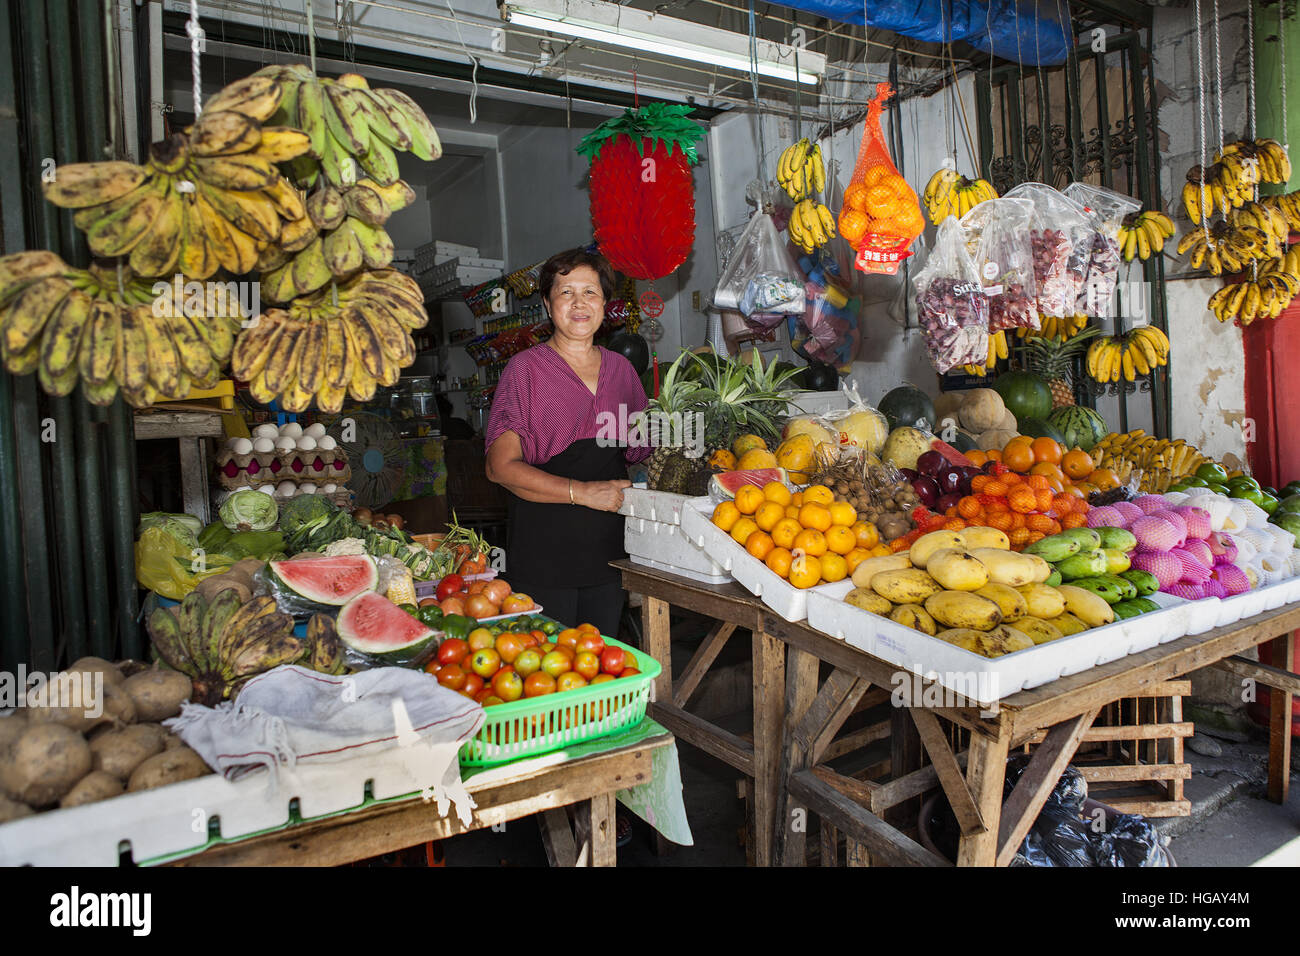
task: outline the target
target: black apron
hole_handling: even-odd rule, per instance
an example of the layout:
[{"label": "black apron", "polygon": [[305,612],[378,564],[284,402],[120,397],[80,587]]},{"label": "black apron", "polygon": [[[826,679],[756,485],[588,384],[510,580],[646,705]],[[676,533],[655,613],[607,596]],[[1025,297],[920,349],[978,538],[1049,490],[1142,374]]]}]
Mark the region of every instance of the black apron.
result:
[{"label": "black apron", "polygon": [[[508,493],[509,520],[506,573],[515,588],[538,586],[554,588],[579,588],[619,581],[619,574],[608,563],[624,557],[624,517],[616,512],[599,511],[578,505],[531,502]],[[628,476],[622,446],[601,446],[595,438],[580,439],[542,465],[535,465],[539,470],[579,482],[624,479]]]}]

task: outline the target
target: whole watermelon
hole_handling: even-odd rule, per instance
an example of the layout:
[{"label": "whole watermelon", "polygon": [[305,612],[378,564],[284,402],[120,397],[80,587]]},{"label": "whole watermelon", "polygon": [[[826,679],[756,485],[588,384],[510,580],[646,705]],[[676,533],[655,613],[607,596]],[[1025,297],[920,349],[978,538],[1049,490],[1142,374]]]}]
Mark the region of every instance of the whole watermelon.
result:
[{"label": "whole watermelon", "polygon": [[878,410],[886,416],[891,430],[900,427],[918,427],[917,422],[923,419],[926,423],[923,428],[930,429],[936,426],[936,414],[934,404],[928,395],[913,385],[903,385],[892,390],[883,397],[878,406]]},{"label": "whole watermelon", "polygon": [[1056,409],[1047,418],[1047,423],[1057,429],[1061,435],[1061,442],[1067,449],[1077,447],[1090,451],[1110,430],[1103,418],[1094,410],[1078,406],[1069,406]]},{"label": "whole watermelon", "polygon": [[1043,419],[1035,418],[1018,420],[1018,429],[1021,434],[1036,438],[1041,437],[1048,437],[1060,442],[1064,442],[1064,437],[1058,429]]},{"label": "whole watermelon", "polygon": [[1020,423],[1027,419],[1046,419],[1052,411],[1052,396],[1050,388],[1046,381],[1037,375],[1026,371],[1011,371],[999,375],[991,387],[1002,397],[1004,403]]}]

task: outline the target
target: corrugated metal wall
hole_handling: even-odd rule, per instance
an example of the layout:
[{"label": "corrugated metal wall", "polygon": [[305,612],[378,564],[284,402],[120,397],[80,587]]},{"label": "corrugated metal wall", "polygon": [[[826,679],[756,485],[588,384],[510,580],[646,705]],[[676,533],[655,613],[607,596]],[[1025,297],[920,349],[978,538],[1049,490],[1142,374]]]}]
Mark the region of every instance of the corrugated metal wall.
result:
[{"label": "corrugated metal wall", "polygon": [[[135,517],[135,457],[131,411],[120,399],[109,409],[89,405],[78,391],[60,400],[43,395],[34,376],[14,377],[0,371],[0,664],[7,670],[22,662],[34,669],[51,669],[88,653],[111,658],[143,655],[132,550]],[[13,0],[0,15],[0,165],[0,212],[4,255],[30,248],[48,248],[79,267],[89,262],[85,243],[70,214],[44,202],[40,189],[42,175],[57,175],[57,164],[114,158],[114,144],[125,141],[109,129],[109,111],[107,73],[115,59],[105,41],[106,3],[99,0]],[[134,78],[126,77],[125,88],[135,90]]]}]

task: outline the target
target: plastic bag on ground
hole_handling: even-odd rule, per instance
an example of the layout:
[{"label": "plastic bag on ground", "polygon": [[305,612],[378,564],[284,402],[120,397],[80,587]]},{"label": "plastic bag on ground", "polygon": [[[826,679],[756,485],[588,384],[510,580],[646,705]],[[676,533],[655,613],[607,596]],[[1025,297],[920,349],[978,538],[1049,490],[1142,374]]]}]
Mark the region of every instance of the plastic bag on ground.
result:
[{"label": "plastic bag on ground", "polygon": [[940,223],[932,252],[925,266],[913,280],[917,295],[918,320],[924,335],[931,364],[942,374],[957,366],[968,364],[982,365],[986,364],[989,341],[988,331],[989,301],[973,262],[967,251],[961,225],[953,216]]},{"label": "plastic bag on ground", "polygon": [[1029,200],[998,198],[980,203],[962,218],[961,224],[966,233],[967,245],[989,301],[989,332],[1021,328],[1040,329],[1040,324],[1036,301],[1037,291],[1029,233],[1034,206]]},{"label": "plastic bag on ground", "polygon": [[1116,287],[1121,259],[1120,248],[1117,239],[1119,229],[1125,216],[1141,208],[1140,202],[1130,197],[1106,188],[1082,183],[1071,183],[1064,191],[1064,195],[1078,203],[1089,217],[1094,229],[1091,239],[1091,253],[1088,272],[1076,303],[1076,313],[1103,318],[1114,317],[1113,295]]},{"label": "plastic bag on ground", "polygon": [[1098,867],[1165,867],[1169,865],[1159,833],[1147,819],[1138,815],[1120,814],[1111,818],[1109,828],[1094,839],[1094,856]]},{"label": "plastic bag on ground", "polygon": [[1021,198],[1030,200],[1035,206],[1029,235],[1034,265],[1038,312],[1058,318],[1075,315],[1075,305],[1090,266],[1094,229],[1082,207],[1052,187],[1041,183],[1023,183],[1006,193],[1003,198]]},{"label": "plastic bag on ground", "polygon": [[788,314],[802,312],[804,308],[804,282],[803,277],[769,215],[760,212],[755,214],[741,235],[730,260],[715,289],[713,303],[718,309],[738,311],[747,316],[755,312]]}]

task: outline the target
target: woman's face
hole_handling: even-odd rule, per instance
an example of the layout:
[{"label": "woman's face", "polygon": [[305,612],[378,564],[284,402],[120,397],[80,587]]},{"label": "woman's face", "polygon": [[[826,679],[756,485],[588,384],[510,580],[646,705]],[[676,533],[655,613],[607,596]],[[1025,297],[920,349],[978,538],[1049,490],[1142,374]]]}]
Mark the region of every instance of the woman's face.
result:
[{"label": "woman's face", "polygon": [[558,333],[568,338],[591,339],[603,321],[605,300],[598,274],[594,268],[585,265],[574,267],[569,273],[555,276],[548,300],[550,315]]}]

